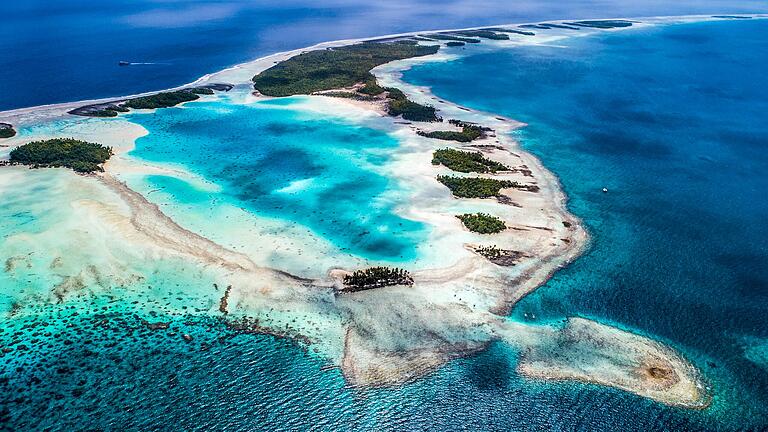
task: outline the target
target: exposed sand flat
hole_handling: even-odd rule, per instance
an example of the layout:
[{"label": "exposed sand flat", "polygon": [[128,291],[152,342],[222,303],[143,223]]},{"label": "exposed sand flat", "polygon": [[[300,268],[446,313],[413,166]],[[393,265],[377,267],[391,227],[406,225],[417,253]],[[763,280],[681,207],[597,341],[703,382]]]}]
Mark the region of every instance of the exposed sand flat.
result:
[{"label": "exposed sand flat", "polygon": [[157,206],[149,202],[142,196],[108,174],[96,176],[102,182],[121,197],[131,210],[130,222],[136,230],[149,237],[152,243],[175,251],[196,257],[208,263],[221,266],[230,270],[257,271],[257,267],[247,256],[228,250],[197,234],[187,231],[161,212]]},{"label": "exposed sand flat", "polygon": [[711,398],[694,367],[671,349],[653,340],[609,326],[581,318],[571,318],[563,330],[559,332],[551,339],[525,349],[518,368],[523,375],[534,378],[562,380],[576,380],[614,387],[668,404],[687,408],[702,409],[709,405]]}]

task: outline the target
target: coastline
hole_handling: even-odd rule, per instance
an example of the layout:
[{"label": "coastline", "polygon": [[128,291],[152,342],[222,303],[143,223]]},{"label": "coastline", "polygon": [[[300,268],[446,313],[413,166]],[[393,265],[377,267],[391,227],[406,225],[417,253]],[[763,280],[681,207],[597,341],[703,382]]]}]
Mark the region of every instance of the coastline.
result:
[{"label": "coastline", "polygon": [[[501,137],[497,136],[487,142],[479,141],[473,144],[497,146],[502,148],[490,149],[487,154],[496,160],[502,160],[516,166],[520,164],[529,167],[542,191],[538,197],[543,202],[548,202],[551,207],[546,209],[544,220],[550,219],[555,225],[564,221],[571,223],[570,230],[549,231],[548,238],[558,239],[562,235],[568,235],[568,241],[550,248],[535,257],[539,261],[523,269],[514,277],[505,281],[507,285],[514,285],[516,289],[510,290],[501,283],[497,282],[490,284],[498,292],[485,298],[492,300],[488,311],[495,315],[506,315],[517,301],[544,283],[556,271],[580,255],[587,246],[589,236],[581,223],[567,211],[567,199],[556,176],[547,170],[535,156],[521,150],[515,142],[506,136],[506,132],[522,125],[509,119],[501,119],[489,113],[480,113],[442,101],[439,110],[455,110],[452,116],[461,118],[462,113],[487,119],[495,118],[497,122],[494,128]],[[381,354],[382,340],[371,345],[371,340],[365,341],[355,340],[348,328],[344,340],[344,353],[352,344],[351,352],[357,349],[354,354],[342,356],[340,364],[347,365],[345,370],[356,371],[347,376],[362,385],[375,385],[379,383],[394,385],[407,381],[412,377],[421,375],[432,368],[420,369],[428,364],[438,367],[463,350],[445,349],[443,345],[434,346],[419,339],[410,353],[423,352],[436,357],[431,361],[425,361],[424,355],[417,355],[413,358],[405,358],[394,350],[396,369],[382,376],[371,371],[378,371],[385,362],[392,362],[393,358],[385,358],[377,361],[369,357]],[[497,271],[479,256],[473,256],[451,267],[443,269],[431,269],[415,273],[417,283],[424,286],[418,291],[422,294],[432,290],[451,291],[441,286],[447,282],[462,283],[459,279],[463,278],[467,281],[474,281],[489,271],[496,276]],[[308,48],[268,56],[203,77],[192,84],[199,84],[232,77],[235,84],[250,85],[250,77],[277,62],[311,49],[320,49],[332,46],[340,46],[371,39],[371,38],[328,42]],[[43,107],[37,107],[12,111],[22,125],[58,118],[62,113],[83,102]],[[152,226],[165,217],[172,223],[174,222],[155,207],[151,212],[153,203],[130,199],[131,193],[138,194],[130,190],[119,193],[135,206],[134,215],[148,210]],[[369,299],[344,299],[339,303],[348,303],[341,308],[349,311],[359,307],[366,309],[385,304],[379,295],[371,295]],[[241,300],[233,303],[236,311],[239,305],[241,315],[245,315],[255,307],[248,304],[248,290],[237,288],[232,294],[233,298]],[[524,191],[511,190],[503,192],[510,200],[524,202],[532,200]],[[410,97],[424,98],[431,103],[437,98],[430,93],[420,91],[415,93],[405,85],[399,84]],[[457,314],[457,309],[447,304],[446,299],[431,299],[445,307],[444,319],[450,323],[454,320],[446,315]],[[227,270],[238,273],[242,271],[249,272],[253,270],[250,263],[234,266],[223,265]],[[482,349],[493,337],[484,337],[467,344],[475,348],[468,351]],[[184,250],[186,246],[177,244],[166,244],[165,248],[179,251],[183,254],[197,256],[197,252]],[[218,255],[208,262],[222,266],[221,256],[229,253],[224,250],[217,250]],[[406,60],[388,64],[386,68],[392,68],[391,73],[398,73],[394,70],[410,62]],[[489,317],[482,314],[473,318],[473,322],[488,322]],[[356,369],[367,361],[371,363],[366,371]],[[542,377],[556,379],[550,371]],[[111,183],[112,190],[120,191],[121,187]],[[612,385],[604,380],[593,380],[601,384]],[[429,220],[429,215],[420,215],[422,219]],[[397,80],[397,76],[389,75],[388,79]],[[400,130],[409,130],[408,126],[400,126]],[[5,119],[4,112],[0,114],[0,120]],[[524,229],[536,229],[533,224]],[[413,306],[418,305],[418,300],[413,300]],[[248,81],[236,81],[245,77]],[[497,322],[496,318],[491,318],[490,322]],[[399,36],[422,33],[414,32]],[[430,171],[429,180],[434,181]],[[488,278],[483,278],[483,282],[489,282]],[[25,138],[17,138],[18,143]],[[427,57],[422,61],[431,61]],[[467,324],[461,323],[462,328]]]},{"label": "coastline", "polygon": [[[143,92],[127,95],[83,100],[41,105],[0,111],[0,121],[17,122],[16,125],[24,125],[38,121],[50,120],[60,116],[65,116],[69,110],[85,105],[104,103],[183,89],[187,87],[210,83],[226,77],[234,77],[245,74],[246,80],[234,84],[250,83],[250,79],[256,74],[279,62],[303,52],[347,45],[368,41],[413,36],[425,33],[435,33],[483,29],[491,27],[508,27],[540,23],[538,21],[499,24],[476,27],[467,27],[446,29],[424,30],[391,34],[368,37],[327,41],[305,47],[292,50],[274,53],[228,67],[202,76],[194,81],[165,89]],[[678,22],[714,20],[722,20],[712,15],[682,15],[680,16],[618,17],[598,18],[602,20],[641,20],[645,22],[671,23]],[[756,18],[766,18],[768,15],[760,14],[739,14]],[[605,31],[624,31],[631,28],[627,28],[602,30]],[[560,23],[569,19],[551,20],[545,22]],[[580,35],[564,32],[571,37]]]}]

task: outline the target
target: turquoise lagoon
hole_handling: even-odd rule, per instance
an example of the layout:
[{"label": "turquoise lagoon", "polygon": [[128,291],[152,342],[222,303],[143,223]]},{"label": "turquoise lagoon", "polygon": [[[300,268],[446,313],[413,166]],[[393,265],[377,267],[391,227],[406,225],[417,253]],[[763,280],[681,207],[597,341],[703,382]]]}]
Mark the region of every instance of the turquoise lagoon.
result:
[{"label": "turquoise lagoon", "polygon": [[138,139],[130,156],[149,163],[172,164],[214,186],[208,188],[172,176],[156,175],[143,178],[142,190],[160,192],[187,206],[183,211],[207,212],[204,205],[215,206],[223,204],[245,209],[260,216],[293,223],[293,227],[303,227],[337,247],[336,254],[357,256],[376,261],[404,262],[417,258],[417,246],[429,232],[424,224],[396,215],[396,207],[407,204],[407,189],[386,175],[387,154],[397,150],[398,141],[386,131],[384,122],[375,118],[370,120],[376,128],[365,126],[363,121],[315,113],[306,108],[308,98],[295,97],[241,105],[225,98],[221,101],[192,103],[183,108],[160,110],[153,114],[132,114],[127,117],[147,129],[149,134]]},{"label": "turquoise lagoon", "polygon": [[[50,280],[32,273],[48,273],[49,260],[18,269],[2,279],[10,311],[16,314],[0,331],[0,345],[14,349],[0,354],[0,428],[15,430],[69,429],[194,430],[230,429],[243,430],[623,430],[762,430],[768,428],[766,365],[768,269],[766,171],[768,167],[766,101],[768,22],[755,20],[666,26],[557,41],[557,46],[522,46],[509,49],[467,48],[458,60],[420,65],[404,74],[407,82],[431,87],[436,97],[528,122],[515,136],[561,178],[572,211],[584,219],[594,239],[587,253],[514,309],[511,319],[548,322],[579,314],[648,334],[680,349],[701,369],[714,389],[715,404],[704,412],[671,408],[625,392],[592,385],[525,380],[514,373],[517,352],[500,342],[474,357],[457,360],[421,380],[398,388],[371,390],[349,388],[340,373],[320,357],[283,339],[232,332],[211,316],[199,289],[215,281],[180,262],[158,262],[110,243],[79,259],[102,263],[99,251],[109,250],[147,278],[101,289],[55,306],[41,296]],[[225,99],[127,117],[150,131],[126,158],[162,167],[154,175],[123,173],[121,177],[182,224],[235,248],[247,248],[247,241],[233,239],[219,217],[234,208],[259,218],[258,223],[277,221],[274,229],[304,230],[334,253],[342,251],[355,259],[397,263],[419,258],[418,242],[429,235],[429,227],[398,215],[398,207],[407,196],[408,185],[393,183],[386,164],[399,145],[384,125],[301,110],[302,98],[236,105]],[[3,211],[3,253],[12,238],[20,255],[27,231],[44,233],[48,225],[62,220],[90,240],[92,227],[63,210],[100,188],[71,194],[61,183],[83,187],[73,175],[59,170],[52,181],[42,170],[34,181],[5,180],[6,191],[17,191]],[[16,306],[17,292],[37,280],[39,294]],[[150,331],[140,320],[169,321],[170,331]],[[46,197],[53,206],[30,205],[29,194]]]}]

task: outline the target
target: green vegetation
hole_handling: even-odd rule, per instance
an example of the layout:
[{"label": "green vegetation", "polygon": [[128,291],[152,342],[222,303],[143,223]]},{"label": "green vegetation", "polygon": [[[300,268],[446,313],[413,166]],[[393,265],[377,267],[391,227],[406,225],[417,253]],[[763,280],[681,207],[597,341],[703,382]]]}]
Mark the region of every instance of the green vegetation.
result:
[{"label": "green vegetation", "polygon": [[439,131],[427,132],[419,131],[418,134],[425,137],[443,140],[451,140],[461,142],[470,142],[476,139],[483,137],[488,129],[477,125],[462,122],[454,120],[449,120],[449,123],[462,127],[462,131]]},{"label": "green vegetation", "polygon": [[89,116],[94,117],[116,117],[118,114],[118,112],[114,110],[108,109],[101,109],[103,110],[98,110],[92,111],[89,115]]},{"label": "green vegetation", "polygon": [[11,124],[4,123],[0,123],[0,138],[10,138],[16,135],[16,132]]},{"label": "green vegetation", "polygon": [[349,87],[359,83],[367,83],[375,79],[369,71],[375,67],[396,60],[433,54],[439,50],[439,46],[424,46],[401,43],[379,43],[366,42],[358,44],[323,50],[310,51],[290,58],[264,71],[253,78],[254,88],[263,94],[269,96],[288,96],[300,94],[309,94],[320,91]]},{"label": "green vegetation", "polygon": [[380,99],[378,97],[361,94],[356,92],[342,91],[330,91],[318,94],[323,96],[341,98],[357,100],[364,101],[375,101]]},{"label": "green vegetation", "polygon": [[506,226],[502,220],[494,216],[483,213],[476,213],[474,214],[468,214],[458,215],[457,218],[461,220],[465,227],[471,231],[483,234],[491,234],[500,232],[506,229]]},{"label": "green vegetation", "polygon": [[112,149],[98,144],[67,138],[52,139],[32,142],[13,149],[10,153],[10,162],[33,166],[33,168],[44,167],[66,167],[82,173],[88,173],[96,171],[103,171],[102,164],[112,156]]},{"label": "green vegetation", "polygon": [[436,115],[436,109],[431,106],[422,105],[409,100],[400,89],[392,88],[385,88],[388,92],[389,103],[388,110],[388,114],[395,117],[401,115],[403,119],[412,121],[427,122],[436,122],[443,120]]},{"label": "green vegetation", "polygon": [[497,33],[493,31],[487,30],[469,30],[465,31],[458,31],[453,33],[461,36],[472,37],[476,37],[494,40],[509,40],[509,36],[507,34],[503,34]]},{"label": "green vegetation", "polygon": [[571,26],[584,27],[596,28],[601,29],[606,29],[628,27],[632,26],[632,22],[625,20],[590,20],[586,21],[580,21],[570,22],[564,23]]},{"label": "green vegetation", "polygon": [[69,114],[93,117],[113,117],[117,116],[119,112],[127,112],[130,110],[122,105],[118,105],[119,102],[115,103],[106,103],[83,106],[72,110],[68,112]]},{"label": "green vegetation", "polygon": [[430,132],[418,131],[418,135],[434,139],[455,141],[462,142],[469,142],[481,136],[481,134],[477,134],[473,132],[461,131],[434,131]]},{"label": "green vegetation", "polygon": [[96,117],[114,117],[118,115],[118,112],[129,112],[129,109],[122,106],[112,105],[99,110],[92,110],[89,114],[89,116]]},{"label": "green vegetation", "polygon": [[199,96],[187,90],[178,90],[180,91],[158,93],[158,94],[131,99],[124,103],[125,107],[136,109],[146,109],[165,108],[174,106],[184,102],[187,102],[199,99]]},{"label": "green vegetation", "polygon": [[210,88],[204,87],[196,87],[198,88],[193,88],[187,89],[187,91],[194,94],[203,95],[212,95],[214,94],[214,90]]},{"label": "green vegetation", "polygon": [[307,52],[283,61],[253,78],[254,88],[266,96],[287,96],[299,94],[308,94],[349,87],[364,83],[357,91],[348,95],[340,92],[323,94],[336,97],[345,97],[363,100],[388,92],[388,113],[393,116],[402,116],[404,120],[429,122],[442,120],[436,115],[435,107],[422,105],[409,100],[401,90],[381,87],[369,70],[375,67],[396,60],[433,54],[439,50],[439,46],[418,46],[415,41],[402,40],[394,42],[378,43],[368,42],[336,48]]},{"label": "green vegetation", "polygon": [[454,196],[462,198],[486,198],[498,196],[499,192],[502,188],[519,187],[518,183],[506,180],[501,180],[473,177],[463,177],[438,175],[437,180],[450,189]]},{"label": "green vegetation", "polygon": [[488,173],[495,173],[498,171],[508,171],[511,169],[498,162],[486,158],[479,152],[474,152],[464,151],[447,148],[434,151],[432,164],[437,165],[441,164],[454,171],[469,173],[469,172]]},{"label": "green vegetation", "polygon": [[378,84],[375,78],[372,78],[366,81],[364,86],[358,90],[358,92],[367,95],[371,96],[375,96],[385,92],[385,89]]},{"label": "green vegetation", "polygon": [[432,39],[420,36],[412,36],[411,39],[415,41],[434,42],[435,39]]},{"label": "green vegetation", "polygon": [[479,43],[482,41],[479,39],[462,37],[445,34],[428,34],[424,35],[419,35],[422,37],[435,40],[454,41],[462,42],[467,43]]},{"label": "green vegetation", "polygon": [[126,113],[124,112],[129,112],[130,110],[124,106],[120,105],[113,105],[107,108],[107,109],[112,111]]},{"label": "green vegetation", "polygon": [[503,257],[503,251],[494,245],[492,246],[481,246],[476,248],[475,251],[479,254],[488,259],[492,261],[499,258]]},{"label": "green vegetation", "polygon": [[547,24],[547,26],[551,28],[567,29],[572,30],[579,30],[579,27],[575,27],[558,24],[550,23]]},{"label": "green vegetation", "polygon": [[129,112],[130,108],[141,109],[165,108],[174,106],[181,103],[199,99],[200,95],[212,95],[217,91],[228,91],[235,87],[231,84],[215,83],[197,87],[193,87],[171,92],[164,92],[148,96],[135,98],[127,100],[117,100],[109,102],[82,106],[69,111],[69,114],[92,117],[115,117],[121,112]]},{"label": "green vegetation", "polygon": [[363,270],[358,270],[349,275],[345,276],[343,282],[345,286],[344,291],[353,292],[388,286],[401,285],[412,286],[414,282],[409,272],[400,268],[380,267],[374,267]]},{"label": "green vegetation", "polygon": [[479,254],[495,264],[502,266],[513,266],[517,264],[519,259],[525,255],[518,251],[500,249],[494,245],[492,246],[480,246],[475,248],[475,252]]},{"label": "green vegetation", "polygon": [[465,44],[465,42],[454,41],[450,41],[446,43],[446,46],[451,47],[457,47],[464,46]]},{"label": "green vegetation", "polygon": [[482,29],[485,30],[497,32],[508,33],[524,35],[529,36],[534,36],[535,34],[534,32],[521,30],[512,29],[508,29],[499,27],[495,27],[491,28]]}]

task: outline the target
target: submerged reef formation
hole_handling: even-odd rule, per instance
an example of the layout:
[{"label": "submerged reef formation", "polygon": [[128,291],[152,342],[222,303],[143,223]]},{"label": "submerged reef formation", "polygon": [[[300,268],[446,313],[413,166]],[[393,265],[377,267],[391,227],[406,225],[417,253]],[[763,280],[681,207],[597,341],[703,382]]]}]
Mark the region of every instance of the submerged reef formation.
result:
[{"label": "submerged reef formation", "polygon": [[38,141],[34,141],[15,148],[10,152],[10,163],[26,165],[34,168],[55,167],[65,167],[81,173],[89,173],[99,171],[103,171],[102,164],[112,156],[112,149],[99,144],[87,142],[70,138],[61,138]]},{"label": "submerged reef formation", "polygon": [[536,378],[576,380],[615,387],[671,405],[700,409],[707,407],[711,401],[711,396],[707,391],[698,373],[691,365],[672,350],[653,340],[612,327],[582,318],[570,318],[562,330],[553,338],[524,351],[517,370],[525,376]]}]

